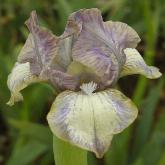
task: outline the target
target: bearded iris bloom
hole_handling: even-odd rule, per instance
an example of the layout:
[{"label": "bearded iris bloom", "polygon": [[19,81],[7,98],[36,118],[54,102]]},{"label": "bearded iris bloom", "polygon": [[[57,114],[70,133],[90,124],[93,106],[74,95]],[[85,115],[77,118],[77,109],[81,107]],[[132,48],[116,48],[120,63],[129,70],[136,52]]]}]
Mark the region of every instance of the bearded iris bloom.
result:
[{"label": "bearded iris bloom", "polygon": [[8,78],[8,86],[11,92],[11,97],[8,103],[10,106],[19,101],[24,99],[20,91],[32,83],[41,82],[47,82],[53,85],[60,93],[56,98],[47,117],[50,128],[55,135],[63,140],[87,150],[94,152],[98,158],[101,158],[108,149],[114,134],[120,133],[136,119],[138,112],[137,108],[133,102],[118,90],[114,88],[119,78],[128,75],[137,74],[141,74],[151,79],[159,78],[161,75],[158,68],[146,64],[139,52],[135,49],[140,40],[136,31],[126,24],[121,22],[116,22],[110,21],[104,22],[102,18],[101,13],[98,9],[83,9],[73,13],[69,17],[64,33],[60,36],[56,36],[46,29],[39,26],[37,16],[35,11],[32,12],[30,18],[25,22],[30,32],[25,44],[20,53],[17,61]]}]

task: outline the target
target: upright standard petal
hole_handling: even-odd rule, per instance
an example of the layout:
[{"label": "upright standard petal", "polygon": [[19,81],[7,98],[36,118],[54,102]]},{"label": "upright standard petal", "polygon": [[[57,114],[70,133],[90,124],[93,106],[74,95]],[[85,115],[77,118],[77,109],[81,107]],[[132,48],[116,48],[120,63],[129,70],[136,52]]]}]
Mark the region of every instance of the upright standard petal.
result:
[{"label": "upright standard petal", "polygon": [[27,63],[19,64],[21,63],[16,63],[11,73],[9,74],[7,82],[8,88],[10,89],[11,93],[11,97],[7,104],[11,106],[15,104],[13,103],[16,102],[23,100],[23,97],[20,91],[29,85],[29,84],[41,81],[38,77],[32,74],[30,70],[30,65],[28,61]]},{"label": "upright standard petal", "polygon": [[75,22],[74,19],[74,14],[71,14],[68,19],[66,27],[64,32],[59,38],[57,53],[57,54],[53,62],[54,63],[58,64],[58,65],[66,70],[67,70],[68,65],[69,66],[73,59],[72,58],[72,48],[74,43],[79,35],[80,31],[81,33],[82,26],[81,22]]},{"label": "upright standard petal", "polygon": [[43,69],[49,65],[56,55],[57,46],[58,40],[59,39],[50,32],[50,31],[43,28],[39,26],[39,25],[36,12],[34,11],[33,10],[30,17],[26,22],[26,24],[30,32],[30,33],[27,40],[18,57],[18,62],[21,63],[29,62],[30,64],[31,70],[33,74],[39,75],[42,69]]},{"label": "upright standard petal", "polygon": [[135,48],[140,41],[140,39],[136,31],[125,23],[112,21],[106,21],[108,22],[104,22],[104,26],[107,32],[111,34],[111,39],[113,42],[114,43],[121,49],[126,48]]},{"label": "upright standard petal", "polygon": [[120,78],[121,77],[128,75],[137,74],[141,74],[147,77],[147,78],[154,79],[159,78],[162,74],[160,73],[158,68],[153,66],[148,66],[145,62],[142,57],[136,49],[126,48],[124,51],[124,52],[126,55],[126,62],[120,74]]},{"label": "upright standard petal", "polygon": [[78,38],[76,42],[73,47],[73,60],[77,61],[90,68],[100,77],[102,82],[106,87],[113,85],[116,81],[120,70],[125,62],[126,57],[122,50],[127,47],[125,46],[131,47],[135,47],[140,40],[137,34],[132,28],[127,25],[123,23],[110,21],[104,23],[102,18],[101,13],[98,9],[86,9],[73,13],[76,22],[82,22],[82,29]]},{"label": "upright standard petal", "polygon": [[91,82],[91,83],[82,85],[81,88],[82,91],[78,92],[69,91],[65,91],[58,95],[50,110],[47,117],[49,125],[53,133],[58,137],[66,141],[68,141],[72,144],[88,150],[94,152],[98,158],[101,158],[108,149],[110,145],[113,135],[120,132],[127,127],[134,121],[136,117],[138,112],[136,107],[129,98],[125,96],[120,92],[114,89],[108,89],[104,91],[100,92],[93,93],[97,87],[95,83]]},{"label": "upright standard petal", "polygon": [[54,85],[63,90],[65,89],[69,89],[71,90],[75,89],[77,82],[75,82],[75,78],[72,76],[66,73],[68,67],[72,61],[72,56],[71,58],[72,50],[72,46],[75,39],[77,37],[81,30],[81,24],[79,23],[74,22],[72,16],[70,16],[65,30],[63,34],[59,37],[54,36],[51,32],[39,26],[37,16],[35,11],[34,10],[31,14],[30,18],[26,21],[26,24],[30,32],[30,33],[26,42],[18,58],[18,62],[23,63],[28,61],[30,64],[31,72],[36,75],[43,79],[43,78],[51,81],[53,85]]},{"label": "upright standard petal", "polygon": [[53,61],[52,60],[52,65],[57,64],[61,67],[66,71],[68,66],[69,66],[72,61],[72,57],[71,56],[72,52],[73,36],[69,36],[65,38],[60,40],[58,46],[57,52],[55,53],[57,53]]}]

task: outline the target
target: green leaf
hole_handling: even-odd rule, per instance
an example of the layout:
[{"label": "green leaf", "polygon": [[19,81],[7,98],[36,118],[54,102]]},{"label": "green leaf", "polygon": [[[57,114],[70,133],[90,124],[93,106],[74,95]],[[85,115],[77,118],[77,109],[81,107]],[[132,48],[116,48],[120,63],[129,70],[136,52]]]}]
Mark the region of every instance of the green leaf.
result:
[{"label": "green leaf", "polygon": [[165,112],[161,113],[157,124],[156,125],[152,135],[151,136],[150,140],[144,145],[143,144],[142,150],[139,156],[133,165],[137,165],[137,162],[141,161],[145,165],[156,165],[162,163],[164,161],[163,156],[165,156],[161,153],[164,153],[165,135],[165,117]]},{"label": "green leaf", "polygon": [[114,139],[113,137],[112,143],[109,150],[105,156],[105,161],[106,165],[119,165],[117,164],[122,165],[126,165],[127,163],[127,156],[128,144],[130,136],[131,127],[128,128],[120,134],[114,136]]},{"label": "green leaf", "polygon": [[87,151],[80,148],[72,145],[67,142],[64,141],[54,136],[53,139],[53,148],[55,161],[56,165],[87,165]]},{"label": "green leaf", "polygon": [[158,165],[165,165],[165,150],[161,155],[161,157],[159,161]]},{"label": "green leaf", "polygon": [[142,109],[142,114],[140,118],[139,119],[138,125],[137,127],[136,136],[134,144],[134,157],[138,157],[137,156],[141,149],[143,149],[144,144],[146,143],[150,133],[153,122],[154,117],[154,113],[159,100],[161,91],[163,87],[164,80],[162,79],[161,79],[158,84],[157,86],[150,90],[150,92],[147,98],[144,102],[141,107]]},{"label": "green leaf", "polygon": [[46,145],[51,146],[52,144],[52,135],[48,127],[43,125],[30,122],[23,121],[19,121],[14,119],[9,119],[8,121],[10,125],[18,129],[19,129],[21,134],[27,137],[31,137],[29,138],[35,139],[43,143],[43,144],[45,143]]},{"label": "green leaf", "polygon": [[34,140],[30,140],[24,145],[23,145],[16,150],[18,151],[13,153],[15,154],[11,155],[11,156],[7,162],[6,165],[27,165],[29,164],[39,156],[45,152],[46,152],[48,148],[47,147],[46,145],[38,141]]}]

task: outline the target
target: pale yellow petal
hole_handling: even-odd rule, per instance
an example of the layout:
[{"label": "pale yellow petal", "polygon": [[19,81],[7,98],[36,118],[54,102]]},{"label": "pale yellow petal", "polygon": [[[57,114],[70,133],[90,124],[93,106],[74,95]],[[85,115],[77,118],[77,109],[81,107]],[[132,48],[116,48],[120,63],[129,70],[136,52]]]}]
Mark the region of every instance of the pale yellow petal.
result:
[{"label": "pale yellow petal", "polygon": [[33,75],[32,74],[30,71],[30,65],[28,61],[27,63],[19,64],[21,63],[16,63],[14,67],[8,77],[7,83],[9,90],[10,88],[11,93],[11,97],[7,104],[11,106],[15,104],[13,103],[16,102],[23,100],[23,95],[19,92],[30,84],[32,83],[41,81],[37,76]]},{"label": "pale yellow petal", "polygon": [[[137,115],[137,110],[136,106],[132,103],[130,99],[129,99],[120,92],[114,89],[109,89],[101,92],[93,93],[91,92],[97,88],[94,83],[90,83],[89,86],[84,85],[81,87],[82,91],[78,92],[67,91],[63,92],[58,96],[53,104],[49,113],[47,117],[49,125],[53,133],[58,137],[75,145],[87,150],[94,152],[98,158],[101,158],[108,149],[111,143],[113,135],[120,132],[131,124],[135,119]],[[93,89],[89,89],[90,86]]]},{"label": "pale yellow petal", "polygon": [[120,74],[120,78],[121,77],[128,75],[137,74],[141,74],[148,78],[153,79],[159,78],[162,74],[160,73],[158,68],[153,66],[148,66],[145,62],[142,57],[136,49],[128,48],[127,47],[124,51],[124,52],[126,55],[126,62]]}]

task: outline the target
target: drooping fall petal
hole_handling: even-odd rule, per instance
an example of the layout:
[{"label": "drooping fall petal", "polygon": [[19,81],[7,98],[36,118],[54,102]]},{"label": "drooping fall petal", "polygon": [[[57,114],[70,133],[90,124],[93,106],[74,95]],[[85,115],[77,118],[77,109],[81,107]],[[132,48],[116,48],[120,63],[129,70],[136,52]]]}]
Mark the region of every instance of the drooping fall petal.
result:
[{"label": "drooping fall petal", "polygon": [[32,74],[30,70],[30,65],[28,61],[27,63],[19,64],[21,63],[16,63],[14,67],[8,77],[7,83],[9,90],[10,88],[11,93],[11,97],[7,104],[11,106],[15,104],[13,103],[16,102],[23,100],[23,97],[20,91],[32,83],[43,81],[36,76]]},{"label": "drooping fall petal", "polygon": [[96,90],[96,84],[91,82],[91,83],[82,85],[81,88],[82,91],[78,92],[69,91],[65,91],[58,95],[52,106],[50,111],[47,117],[49,125],[54,134],[58,137],[62,139],[80,147],[86,149],[95,153],[98,158],[101,158],[108,149],[110,145],[113,135],[120,132],[127,127],[134,121],[136,117],[138,112],[136,106],[132,102],[132,101],[117,90],[113,89],[108,89],[104,91],[100,92],[93,93],[94,90]]},{"label": "drooping fall petal", "polygon": [[126,62],[120,74],[120,78],[121,77],[128,75],[137,74],[141,74],[147,77],[148,78],[152,79],[159,78],[162,74],[160,73],[158,68],[153,66],[148,66],[145,62],[142,57],[136,49],[126,48],[124,51],[124,52],[126,55]]},{"label": "drooping fall petal", "polygon": [[127,25],[123,23],[115,22],[109,21],[111,22],[103,22],[102,18],[101,13],[98,9],[84,9],[74,13],[74,17],[76,22],[82,22],[82,29],[78,38],[73,47],[73,60],[77,61],[90,68],[100,77],[105,86],[109,86],[114,83],[117,79],[119,71],[125,62],[126,58],[124,52],[123,54],[123,49],[127,46],[131,47],[135,47],[140,40],[136,32],[132,28]]}]

